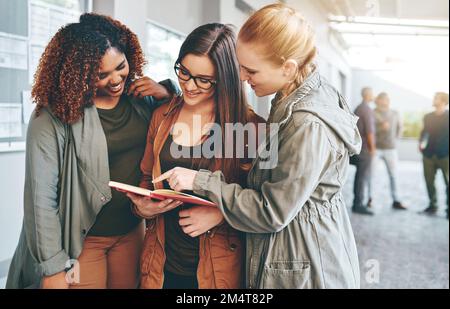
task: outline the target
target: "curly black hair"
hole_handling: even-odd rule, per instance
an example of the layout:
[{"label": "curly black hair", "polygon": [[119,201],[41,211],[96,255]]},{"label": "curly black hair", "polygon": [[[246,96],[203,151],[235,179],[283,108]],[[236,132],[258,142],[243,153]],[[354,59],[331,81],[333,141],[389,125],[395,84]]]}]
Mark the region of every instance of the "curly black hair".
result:
[{"label": "curly black hair", "polygon": [[41,57],[34,81],[32,92],[33,101],[37,104],[36,111],[38,116],[43,107],[49,107],[56,117],[65,123],[75,123],[84,116],[84,108],[93,105],[93,100],[97,92],[96,85],[98,78],[101,60],[109,48],[115,48],[124,53],[129,63],[130,71],[126,84],[127,90],[132,80],[143,75],[143,68],[146,63],[143,52],[137,37],[130,29],[118,21],[106,16],[90,13],[81,15],[79,23],[69,24],[61,28],[51,40]]}]

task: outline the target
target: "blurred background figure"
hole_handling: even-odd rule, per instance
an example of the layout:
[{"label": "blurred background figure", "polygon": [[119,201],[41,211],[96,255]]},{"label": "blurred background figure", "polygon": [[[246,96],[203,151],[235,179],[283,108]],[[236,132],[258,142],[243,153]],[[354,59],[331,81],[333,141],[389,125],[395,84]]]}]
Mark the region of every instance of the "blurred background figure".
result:
[{"label": "blurred background figure", "polygon": [[355,213],[366,215],[373,215],[373,211],[369,210],[365,201],[365,192],[368,187],[371,175],[372,163],[376,151],[375,136],[375,120],[374,113],[369,104],[374,100],[373,90],[368,87],[363,88],[361,93],[362,97],[362,103],[356,108],[355,113],[359,118],[357,125],[361,135],[363,143],[361,153],[357,156],[355,164],[357,168],[354,183],[354,198],[352,210]]},{"label": "blurred background figure", "polygon": [[447,220],[449,212],[448,208],[449,202],[449,121],[449,113],[448,109],[449,101],[449,94],[440,92],[435,95],[433,104],[435,111],[424,116],[424,126],[420,140],[420,149],[423,155],[423,161],[424,173],[429,199],[429,205],[424,211],[425,213],[434,214],[438,211],[436,190],[435,183],[436,171],[441,170],[443,174],[446,186],[447,202]]},{"label": "blurred background figure", "polygon": [[[390,99],[387,93],[384,92],[379,94],[375,100],[375,108],[374,113],[375,117],[376,139],[376,155],[373,163],[376,165],[380,160],[385,164],[389,178],[390,184],[390,190],[393,202],[392,207],[399,210],[406,210],[407,208],[400,202],[398,188],[398,160],[397,141],[402,136],[402,121],[400,115],[397,111],[391,109],[391,104]],[[372,200],[372,181],[369,181],[369,204]],[[377,177],[377,175],[373,173],[372,177]]]}]

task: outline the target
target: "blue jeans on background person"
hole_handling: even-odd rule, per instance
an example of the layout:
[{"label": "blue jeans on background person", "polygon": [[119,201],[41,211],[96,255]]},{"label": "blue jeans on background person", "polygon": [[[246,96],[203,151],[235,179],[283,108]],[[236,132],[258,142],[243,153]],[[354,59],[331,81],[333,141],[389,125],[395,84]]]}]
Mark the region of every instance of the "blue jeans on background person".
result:
[{"label": "blue jeans on background person", "polygon": [[[373,160],[372,170],[376,170],[377,165],[380,160],[385,164],[389,178],[390,183],[391,195],[393,202],[399,202],[398,185],[397,178],[398,172],[397,174],[398,161],[399,161],[398,157],[398,153],[396,149],[377,149],[377,153]],[[372,172],[372,176],[369,180],[368,189],[368,193],[369,199],[373,197],[373,178],[375,174]]]}]

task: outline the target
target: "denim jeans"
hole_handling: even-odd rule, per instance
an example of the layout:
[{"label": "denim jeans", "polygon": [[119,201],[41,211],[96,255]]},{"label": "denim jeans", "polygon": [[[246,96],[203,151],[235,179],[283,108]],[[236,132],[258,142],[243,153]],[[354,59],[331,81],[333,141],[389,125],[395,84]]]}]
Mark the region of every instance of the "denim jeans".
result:
[{"label": "denim jeans", "polygon": [[[394,202],[399,202],[398,185],[398,179],[397,181],[398,173],[397,174],[398,166],[398,153],[396,149],[377,149],[377,153],[375,159],[374,157],[373,163],[372,170],[376,171],[379,163],[383,162],[386,167],[390,183],[391,196]],[[376,173],[372,173],[372,176],[369,182],[368,189],[369,197],[372,198],[373,196],[373,177],[377,177]]]}]

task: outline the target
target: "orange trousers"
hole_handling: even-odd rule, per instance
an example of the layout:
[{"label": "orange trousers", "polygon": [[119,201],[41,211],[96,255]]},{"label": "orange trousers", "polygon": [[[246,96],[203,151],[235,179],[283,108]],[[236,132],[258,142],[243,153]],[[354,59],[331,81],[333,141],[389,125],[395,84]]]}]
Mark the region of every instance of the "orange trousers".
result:
[{"label": "orange trousers", "polygon": [[145,229],[144,223],[142,223],[130,233],[122,236],[112,237],[106,237],[88,236],[85,240],[82,251],[77,261],[77,265],[73,268],[74,274],[74,282],[70,284],[70,289],[134,289],[138,287],[140,274],[139,273],[139,261],[144,239]]}]

